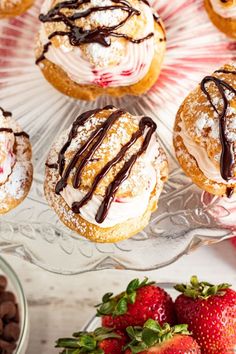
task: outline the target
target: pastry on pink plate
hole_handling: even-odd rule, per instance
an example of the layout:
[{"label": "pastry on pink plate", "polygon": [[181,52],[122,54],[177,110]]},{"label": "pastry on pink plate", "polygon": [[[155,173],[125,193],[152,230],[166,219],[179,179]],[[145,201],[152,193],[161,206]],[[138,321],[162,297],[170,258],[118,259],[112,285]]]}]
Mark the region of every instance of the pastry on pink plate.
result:
[{"label": "pastry on pink plate", "polygon": [[234,0],[204,0],[205,7],[208,14],[212,22],[217,28],[228,36],[234,38],[236,38],[236,1]]},{"label": "pastry on pink plate", "polygon": [[0,19],[5,18],[9,18],[21,15],[27,11],[33,4],[33,0],[0,0]]},{"label": "pastry on pink plate", "polygon": [[8,212],[20,204],[25,198],[27,196],[31,186],[33,175],[33,168],[31,160],[32,155],[30,142],[28,134],[23,131],[18,123],[13,118],[11,113],[4,110],[5,109],[0,108],[0,215]]},{"label": "pastry on pink plate", "polygon": [[158,15],[154,13],[147,0],[101,0],[81,1],[73,0],[67,1],[45,0],[42,7],[40,17],[41,25],[36,46],[36,62],[45,77],[56,89],[69,96],[79,99],[92,100],[101,95],[106,94],[113,96],[134,95],[141,95],[151,88],[158,78],[166,47],[164,26]]}]

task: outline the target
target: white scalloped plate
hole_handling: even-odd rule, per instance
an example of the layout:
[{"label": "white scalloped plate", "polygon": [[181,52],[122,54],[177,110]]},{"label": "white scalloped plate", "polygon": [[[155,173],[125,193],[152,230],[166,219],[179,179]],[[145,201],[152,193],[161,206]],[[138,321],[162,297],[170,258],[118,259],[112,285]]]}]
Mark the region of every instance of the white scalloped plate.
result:
[{"label": "white scalloped plate", "polygon": [[[222,64],[234,60],[236,45],[215,29],[205,13],[202,0],[181,0],[175,1],[159,0],[153,2],[153,6],[158,9],[166,25],[168,45],[164,66],[159,80],[149,93],[139,98],[112,99],[108,97],[103,97],[92,103],[72,100],[60,94],[47,83],[34,63],[34,37],[39,24],[37,19],[41,1],[37,1],[34,7],[26,14],[18,18],[0,21],[0,103],[6,110],[10,110],[30,135],[33,145],[35,173],[33,186],[29,197],[19,208],[0,218],[0,251],[13,254],[48,270],[65,274],[73,274],[107,268],[142,270],[156,269],[175,261],[179,257],[201,245],[220,241],[233,235],[232,231],[222,228],[220,220],[214,219],[214,210],[217,200],[207,206],[201,203],[201,191],[190,182],[181,172],[174,157],[172,146],[172,128],[176,112],[182,100],[203,76],[210,73]],[[149,115],[156,120],[161,141],[169,155],[170,169],[170,177],[161,198],[159,210],[155,213],[149,226],[135,237],[121,243],[104,245],[92,243],[72,233],[59,222],[54,212],[49,209],[44,198],[42,185],[44,172],[44,163],[53,139],[72,122],[77,115],[86,110],[111,103],[124,107],[132,113]],[[231,213],[222,207],[222,218]]]}]

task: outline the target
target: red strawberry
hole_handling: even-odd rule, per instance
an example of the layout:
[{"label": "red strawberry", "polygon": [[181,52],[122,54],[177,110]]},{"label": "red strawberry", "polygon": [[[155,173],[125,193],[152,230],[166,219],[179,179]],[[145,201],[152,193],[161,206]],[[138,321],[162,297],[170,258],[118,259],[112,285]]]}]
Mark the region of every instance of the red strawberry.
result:
[{"label": "red strawberry", "polygon": [[104,352],[104,354],[118,354],[123,353],[123,348],[127,343],[127,337],[124,333],[120,331],[116,331],[116,332],[120,337],[121,338],[116,338],[106,339],[99,343],[99,348],[103,350]]},{"label": "red strawberry", "polygon": [[105,294],[103,298],[103,303],[98,306],[97,315],[102,317],[102,325],[106,327],[124,330],[129,326],[142,326],[148,318],[149,319],[157,320],[161,325],[167,322],[171,324],[175,323],[174,305],[170,295],[153,283],[148,283],[148,279],[146,278],[141,282],[137,279],[132,280],[127,287],[126,291],[114,297],[112,293]]},{"label": "red strawberry", "polygon": [[127,332],[131,339],[131,341],[126,347],[125,354],[134,354],[138,353],[143,354],[150,354],[148,353],[157,354],[201,354],[200,348],[197,343],[190,335],[187,329],[187,325],[177,325],[171,328],[169,324],[165,324],[162,328],[155,320],[148,320],[143,327],[128,327]]},{"label": "red strawberry", "polygon": [[73,338],[62,338],[57,341],[55,347],[64,349],[60,354],[78,354],[82,353],[101,354],[123,354],[123,348],[127,342],[127,335],[119,331],[114,332],[111,328],[100,327],[93,332],[80,332],[73,334]]},{"label": "red strawberry", "polygon": [[175,304],[178,321],[183,322],[188,324],[190,330],[200,346],[203,354],[223,354],[233,352],[233,349],[236,345],[236,291],[229,289],[230,285],[228,284],[213,285],[206,282],[199,282],[195,275],[191,279],[190,285],[176,285],[175,289],[183,293],[176,299]]},{"label": "red strawberry", "polygon": [[231,238],[233,239],[231,240],[233,245],[236,247],[236,237],[233,237],[235,238]]}]

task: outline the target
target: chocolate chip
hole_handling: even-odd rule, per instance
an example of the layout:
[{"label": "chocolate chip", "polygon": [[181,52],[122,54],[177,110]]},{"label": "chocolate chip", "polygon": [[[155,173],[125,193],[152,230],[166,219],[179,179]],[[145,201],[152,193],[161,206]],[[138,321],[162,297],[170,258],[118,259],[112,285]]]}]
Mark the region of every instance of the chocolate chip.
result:
[{"label": "chocolate chip", "polygon": [[0,354],[11,354],[15,353],[15,351],[20,334],[20,316],[18,304],[16,302],[16,296],[10,291],[6,291],[8,281],[6,277],[0,274]]},{"label": "chocolate chip", "polygon": [[20,316],[18,304],[15,304],[16,308],[16,314],[14,318],[13,319],[14,322],[19,323],[20,321]]},{"label": "chocolate chip", "polygon": [[7,285],[7,278],[5,276],[1,275],[0,276],[0,291],[4,291],[6,289]]},{"label": "chocolate chip", "polygon": [[0,292],[0,303],[6,301],[11,301],[15,303],[16,301],[15,295],[11,292],[10,291],[6,291],[4,292]]},{"label": "chocolate chip", "polygon": [[14,351],[16,347],[16,343],[13,342],[13,343],[8,342],[4,340],[0,339],[0,349],[2,349],[2,352],[6,354],[10,354],[14,352],[12,351]]},{"label": "chocolate chip", "polygon": [[0,304],[0,318],[3,319],[11,319],[15,317],[16,313],[16,307],[14,302],[10,301],[5,301]]},{"label": "chocolate chip", "polygon": [[7,341],[17,341],[19,337],[20,333],[20,328],[18,324],[13,322],[11,322],[5,326],[3,332],[3,338]]},{"label": "chocolate chip", "polygon": [[3,332],[3,327],[4,325],[2,319],[0,319],[0,336]]}]

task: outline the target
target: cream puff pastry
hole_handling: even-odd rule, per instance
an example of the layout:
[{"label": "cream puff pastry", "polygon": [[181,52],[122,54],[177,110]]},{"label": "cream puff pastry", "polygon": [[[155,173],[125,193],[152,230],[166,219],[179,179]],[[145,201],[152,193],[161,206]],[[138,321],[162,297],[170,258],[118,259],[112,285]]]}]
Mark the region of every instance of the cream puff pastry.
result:
[{"label": "cream puff pastry", "polygon": [[31,161],[32,154],[31,151],[31,146],[28,135],[24,132],[16,121],[12,117],[11,113],[7,112],[0,108],[0,214],[7,213],[21,203],[27,195],[31,186],[33,174],[33,169]]},{"label": "cream puff pastry", "polygon": [[45,77],[53,86],[66,95],[79,99],[91,100],[103,94],[108,94],[114,96],[121,96],[126,94],[139,95],[146,92],[156,81],[159,75],[165,50],[165,31],[161,19],[153,11],[147,0],[69,0],[61,2],[56,0],[45,0],[39,18],[42,24],[40,29],[36,46],[36,61]]},{"label": "cream puff pastry", "polygon": [[0,18],[5,18],[14,17],[22,14],[28,10],[33,4],[33,0],[0,0]]},{"label": "cream puff pastry", "polygon": [[228,36],[231,37],[236,38],[236,0],[204,0],[205,7],[208,14],[210,18],[213,23],[217,28]]},{"label": "cream puff pastry", "polygon": [[117,109],[112,106],[86,112],[78,117],[70,129],[63,133],[51,148],[46,165],[46,173],[44,186],[46,198],[49,204],[56,212],[63,223],[81,235],[93,241],[100,242],[116,242],[128,238],[142,230],[148,223],[152,212],[156,210],[158,200],[168,173],[168,166],[166,156],[159,144],[156,131],[156,125],[152,119],[148,117],[133,116],[124,110]]},{"label": "cream puff pastry", "polygon": [[178,161],[186,174],[191,177],[194,183],[204,190],[212,194],[220,196],[232,196],[236,191],[236,103],[236,68],[232,65],[225,65],[224,67],[216,71],[210,76],[206,76],[199,85],[184,101],[177,114],[174,130],[174,144]]}]

